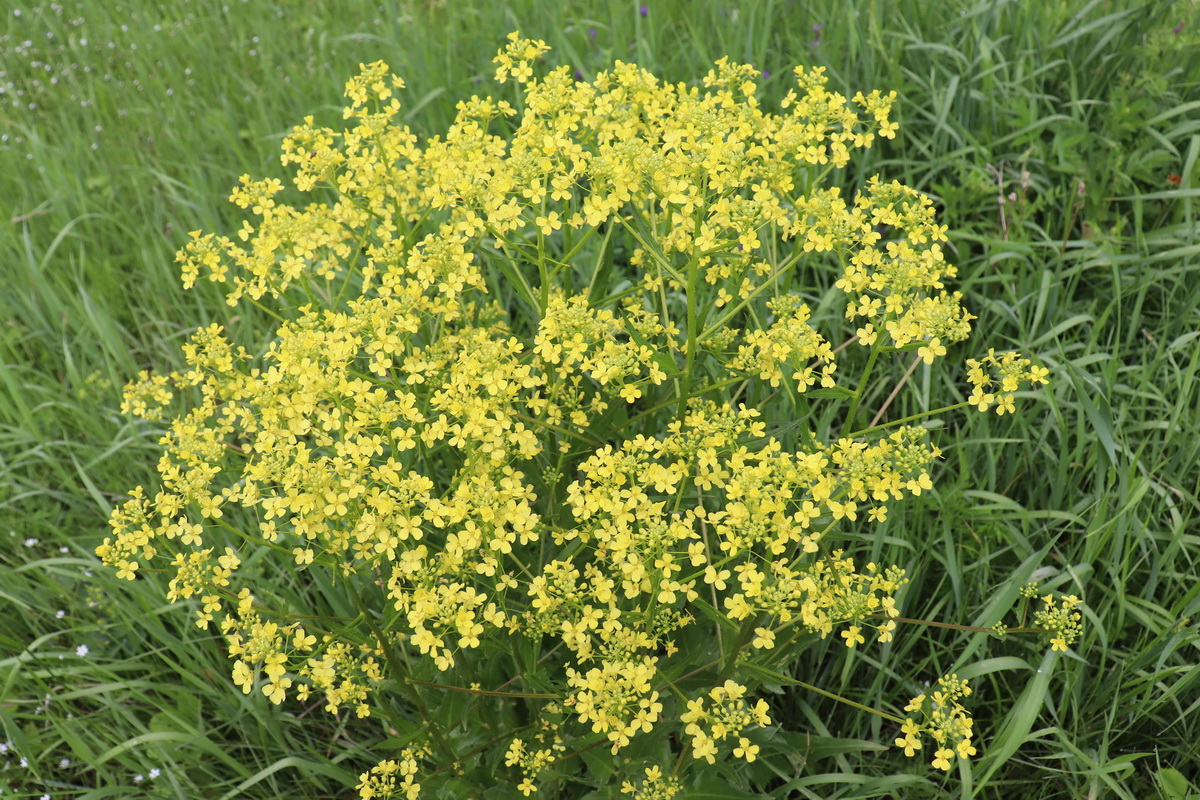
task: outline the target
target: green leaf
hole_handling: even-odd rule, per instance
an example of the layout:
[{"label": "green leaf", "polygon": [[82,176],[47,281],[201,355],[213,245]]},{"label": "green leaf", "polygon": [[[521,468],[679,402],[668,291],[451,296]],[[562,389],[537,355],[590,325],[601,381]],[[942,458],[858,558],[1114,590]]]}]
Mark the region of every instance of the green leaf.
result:
[{"label": "green leaf", "polygon": [[656,731],[649,734],[641,734],[633,736],[629,744],[619,752],[623,762],[636,763],[640,761],[647,764],[670,765],[674,758],[668,737],[663,736],[660,732]]},{"label": "green leaf", "polygon": [[1110,465],[1117,465],[1117,448],[1115,440],[1111,409],[1102,389],[1092,377],[1070,363],[1066,361],[1065,366],[1076,393],[1078,399],[1090,426],[1103,448]]},{"label": "green leaf", "polygon": [[461,777],[456,777],[439,787],[437,791],[437,796],[443,800],[461,800],[461,798],[469,798],[476,797],[481,790],[478,785]]},{"label": "green leaf", "polygon": [[607,286],[613,265],[612,235],[617,226],[614,222],[609,222],[604,225],[607,229],[602,243],[597,254],[596,263],[589,280],[587,296],[589,306],[595,306],[607,290]]},{"label": "green leaf", "polygon": [[701,771],[696,776],[691,787],[686,790],[685,795],[688,800],[765,800],[768,796],[738,789],[721,780]]},{"label": "green leaf", "polygon": [[348,788],[357,785],[356,776],[331,763],[311,761],[295,757],[287,757],[277,761],[256,773],[241,783],[231,791],[222,796],[219,800],[231,800],[235,797],[241,796],[245,790],[259,783],[279,771],[288,768],[298,769],[302,773],[318,773],[338,781]]},{"label": "green leaf", "polygon": [[787,745],[787,749],[779,748],[779,752],[788,752],[805,761],[813,761],[848,754],[858,754],[866,752],[884,752],[890,748],[880,743],[859,739],[822,736],[795,732],[781,731],[770,741],[781,740]]},{"label": "green leaf", "polygon": [[1045,655],[1035,674],[1007,713],[1002,727],[985,751],[980,763],[987,766],[977,784],[977,792],[988,786],[989,779],[1015,754],[1019,747],[1027,741],[1030,732],[1045,703],[1050,677],[1058,660],[1058,653],[1050,650]]},{"label": "green leaf", "polygon": [[102,800],[102,798],[117,797],[128,797],[130,791],[128,787],[124,786],[111,786],[109,787],[95,789],[76,796],[76,800]]},{"label": "green leaf", "polygon": [[1195,800],[1200,797],[1192,785],[1178,770],[1171,768],[1159,769],[1156,775],[1164,800]]},{"label": "green leaf", "polygon": [[490,787],[484,792],[483,797],[487,800],[518,800],[523,796],[517,791],[513,785],[498,784]]},{"label": "green leaf", "polygon": [[803,396],[811,398],[832,398],[844,400],[854,396],[853,391],[838,387],[822,388],[811,389],[803,393]]},{"label": "green leaf", "polygon": [[602,785],[609,780],[615,771],[614,757],[607,746],[601,746],[583,750],[579,755],[582,760],[587,766],[590,775]]}]

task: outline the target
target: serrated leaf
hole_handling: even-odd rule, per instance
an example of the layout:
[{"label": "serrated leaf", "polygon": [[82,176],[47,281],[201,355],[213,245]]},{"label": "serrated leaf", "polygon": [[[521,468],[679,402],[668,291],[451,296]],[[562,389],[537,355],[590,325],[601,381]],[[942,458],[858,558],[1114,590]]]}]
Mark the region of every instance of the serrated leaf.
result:
[{"label": "serrated leaf", "polygon": [[1194,800],[1200,795],[1195,792],[1193,786],[1178,770],[1171,768],[1159,769],[1156,777],[1165,800]]}]

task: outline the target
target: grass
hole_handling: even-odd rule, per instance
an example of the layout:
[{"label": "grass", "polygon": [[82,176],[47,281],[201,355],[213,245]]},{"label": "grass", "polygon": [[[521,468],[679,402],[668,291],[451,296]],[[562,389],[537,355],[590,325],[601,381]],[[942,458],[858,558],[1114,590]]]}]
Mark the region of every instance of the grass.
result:
[{"label": "grass", "polygon": [[[157,576],[121,583],[92,556],[113,502],[153,473],[156,434],[118,414],[119,387],[140,369],[176,366],[183,336],[229,311],[213,291],[181,291],[171,258],[190,229],[232,230],[238,218],[224,198],[240,173],[279,176],[277,140],[306,113],[335,121],[343,82],[361,61],[384,59],[407,80],[407,121],[425,136],[445,127],[457,98],[489,91],[490,57],[510,29],[548,40],[556,57],[590,75],[620,57],[672,80],[691,80],[722,54],[771,71],[762,94],[769,105],[784,95],[792,63],[825,64],[837,87],[898,89],[900,135],[848,169],[848,185],[877,172],[933,194],[948,226],[961,289],[978,317],[973,346],[1025,349],[1051,367],[1054,383],[1015,418],[960,418],[939,434],[947,456],[933,497],[901,507],[862,544],[872,557],[909,570],[904,615],[988,627],[1010,608],[1025,580],[1085,598],[1086,635],[1067,655],[1045,656],[1032,643],[936,630],[865,652],[835,673],[815,648],[796,669],[801,680],[878,705],[894,702],[896,688],[946,670],[974,678],[981,757],[946,782],[874,743],[890,743],[888,726],[795,691],[776,703],[811,728],[810,739],[781,742],[797,769],[779,780],[779,797],[1143,798],[1196,796],[1200,762],[1200,410],[1200,6],[1193,2],[725,2],[702,0],[638,3],[341,3],[335,15],[320,3],[73,3],[16,5],[0,21],[0,190],[10,210],[0,222],[0,738],[0,786],[15,797],[349,797],[357,773],[379,758],[380,729],[237,693],[218,641],[164,601]],[[948,391],[920,367],[893,413],[917,413]],[[233,327],[249,337],[261,323],[250,315]],[[280,592],[306,591],[283,577]]]}]

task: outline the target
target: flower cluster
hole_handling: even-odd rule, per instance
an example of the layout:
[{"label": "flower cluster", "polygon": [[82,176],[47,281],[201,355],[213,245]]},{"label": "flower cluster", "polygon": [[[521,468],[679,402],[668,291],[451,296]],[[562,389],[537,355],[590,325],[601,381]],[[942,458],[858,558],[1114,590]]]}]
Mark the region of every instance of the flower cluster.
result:
[{"label": "flower cluster", "polygon": [[401,751],[399,760],[385,760],[360,775],[358,787],[359,797],[363,800],[417,800],[420,796],[420,784],[415,780],[421,760],[429,755],[428,749],[423,747],[406,747]]},{"label": "flower cluster", "polygon": [[1075,642],[1082,633],[1082,615],[1078,608],[1081,602],[1077,596],[1054,597],[1051,593],[1041,597],[1042,608],[1033,614],[1033,623],[1047,632],[1053,650],[1064,652]]},{"label": "flower cluster", "polygon": [[957,675],[947,675],[940,679],[935,690],[929,694],[921,694],[913,698],[903,710],[919,717],[920,721],[915,721],[912,715],[906,718],[901,728],[902,736],[895,740],[895,745],[903,750],[906,756],[913,757],[917,751],[922,749],[921,737],[927,735],[932,739],[936,747],[932,764],[935,768],[948,771],[955,757],[966,759],[975,754],[977,749],[972,745],[973,721],[959,701],[971,695],[967,679],[958,679]]},{"label": "flower cluster", "polygon": [[518,767],[523,778],[517,787],[526,797],[536,791],[538,779],[564,757],[566,749],[559,731],[561,725],[562,709],[557,703],[549,703],[542,710],[537,727],[531,740],[519,737],[513,738],[505,755],[505,766]]},{"label": "flower cluster", "polygon": [[645,776],[636,783],[629,781],[623,781],[621,787],[621,793],[633,795],[632,800],[671,800],[682,792],[682,787],[679,781],[672,777],[664,777],[660,767],[656,765],[645,768]]},{"label": "flower cluster", "polygon": [[[326,711],[371,717],[378,693],[428,667],[444,682],[481,660],[482,646],[561,651],[554,660],[532,659],[555,698],[553,736],[511,739],[505,762],[521,770],[526,795],[560,761],[570,737],[604,734],[615,755],[636,737],[685,723],[695,757],[711,761],[726,738],[738,758],[757,758],[746,728],[771,724],[766,701],[748,701],[752,678],[740,675],[687,697],[663,696],[686,655],[675,640],[701,626],[741,631],[717,659],[735,669],[774,648],[780,630],[864,646],[868,628],[891,640],[903,569],[852,559],[839,539],[847,527],[886,520],[889,504],[931,490],[939,450],[919,425],[873,427],[826,442],[808,429],[794,448],[767,432],[765,390],[862,397],[866,387],[844,388],[833,341],[858,341],[871,365],[881,354],[912,350],[930,364],[968,336],[972,317],[943,283],[952,276],[930,199],[900,184],[872,180],[851,197],[820,185],[824,175],[896,128],[889,116],[895,93],[844,96],[829,90],[822,70],[796,69],[797,85],[777,115],[759,106],[754,68],[720,60],[699,86],[671,84],[624,62],[584,83],[565,66],[534,74],[547,46],[514,35],[497,58],[496,80],[520,86],[520,103],[472,96],[444,135],[422,142],[397,119],[403,82],[376,62],[347,84],[343,131],[318,126],[309,117],[284,140],[282,161],[307,204],[283,203],[284,183],[243,177],[230,199],[250,216],[233,238],[195,231],[177,255],[186,287],[204,278],[228,287],[227,301],[272,305],[280,324],[256,350],[234,345],[219,324],[198,330],[184,347],[187,369],[166,378],[143,374],[126,389],[127,411],[158,420],[176,391],[186,408],[166,424],[156,492],[137,488],[115,511],[99,555],[130,581],[152,564],[171,573],[169,600],[194,604],[200,627],[216,626],[228,645],[234,683],[278,703],[323,694]],[[923,723],[911,722],[905,742],[924,732],[965,759],[971,750],[965,684],[946,679]],[[1020,382],[1044,383],[1045,373],[1020,356],[991,354],[972,368],[976,406],[1008,409]],[[416,796],[423,744],[362,774],[361,797]],[[334,586],[303,611],[256,583],[264,569],[327,570]],[[796,275],[801,268],[831,269],[847,301],[845,316],[815,320]],[[628,794],[671,797],[679,787],[651,767]],[[322,623],[335,609],[356,609],[358,625]]]},{"label": "flower cluster", "polygon": [[650,731],[659,717],[663,707],[658,700],[658,693],[651,688],[656,672],[654,659],[648,657],[638,664],[618,661],[607,661],[599,668],[592,668],[584,675],[568,667],[568,684],[573,690],[564,704],[574,709],[582,723],[591,722],[593,732],[607,734],[614,754],[630,742],[632,735],[642,731]]},{"label": "flower cluster", "polygon": [[1030,360],[1012,352],[997,354],[990,348],[988,354],[982,359],[967,359],[968,380],[974,388],[968,402],[981,412],[985,412],[994,405],[997,415],[1015,412],[1014,393],[1025,383],[1035,386],[1048,384],[1048,369],[1033,364]]},{"label": "flower cluster", "polygon": [[693,758],[706,760],[710,764],[715,763],[719,743],[727,739],[737,739],[737,745],[733,750],[734,756],[752,762],[760,748],[743,735],[747,728],[756,725],[762,727],[771,725],[768,704],[760,698],[752,707],[745,699],[746,688],[731,680],[726,680],[723,685],[715,687],[704,697],[688,700],[687,711],[680,716],[680,720],[686,724],[685,731],[690,738]]}]

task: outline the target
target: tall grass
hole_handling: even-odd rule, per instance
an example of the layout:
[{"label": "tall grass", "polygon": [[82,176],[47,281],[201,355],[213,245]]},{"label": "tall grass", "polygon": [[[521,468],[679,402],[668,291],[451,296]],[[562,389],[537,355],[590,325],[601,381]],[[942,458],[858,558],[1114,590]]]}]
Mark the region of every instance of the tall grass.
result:
[{"label": "tall grass", "polygon": [[[846,718],[822,698],[791,691],[776,707],[808,721],[812,737],[780,743],[796,770],[779,778],[779,797],[1183,797],[1200,771],[1200,498],[1200,172],[1200,5],[1194,2],[814,2],[685,0],[639,3],[342,2],[172,2],[17,4],[0,21],[0,282],[0,744],[0,785],[17,797],[348,797],[356,774],[388,749],[386,730],[236,692],[219,641],[163,602],[157,576],[121,585],[91,556],[114,500],[152,473],[156,433],[118,415],[119,387],[140,369],[175,367],[182,337],[229,312],[209,286],[182,292],[171,259],[189,230],[238,227],[227,193],[240,173],[280,176],[277,142],[306,113],[335,122],[343,82],[361,61],[385,60],[407,80],[407,122],[425,136],[445,128],[458,98],[491,91],[489,60],[507,32],[518,28],[555,46],[552,57],[589,75],[622,58],[672,80],[691,80],[722,54],[768,69],[764,102],[782,97],[794,63],[826,65],[837,87],[898,89],[900,135],[856,163],[848,184],[875,172],[910,183],[937,198],[976,323],[976,345],[1026,349],[1052,367],[1055,384],[1017,418],[962,418],[939,434],[947,456],[931,501],[901,508],[863,544],[871,557],[909,570],[903,615],[989,627],[1028,580],[1085,598],[1086,636],[1066,655],[1045,657],[1030,644],[950,633],[900,638],[833,673],[816,654],[801,665],[804,680],[869,703],[889,703],[888,687],[949,670],[973,678],[982,757],[946,782],[885,750],[891,732],[868,719]],[[920,367],[895,416],[914,413],[944,390]],[[231,333],[253,341],[265,323],[240,311]]]}]

